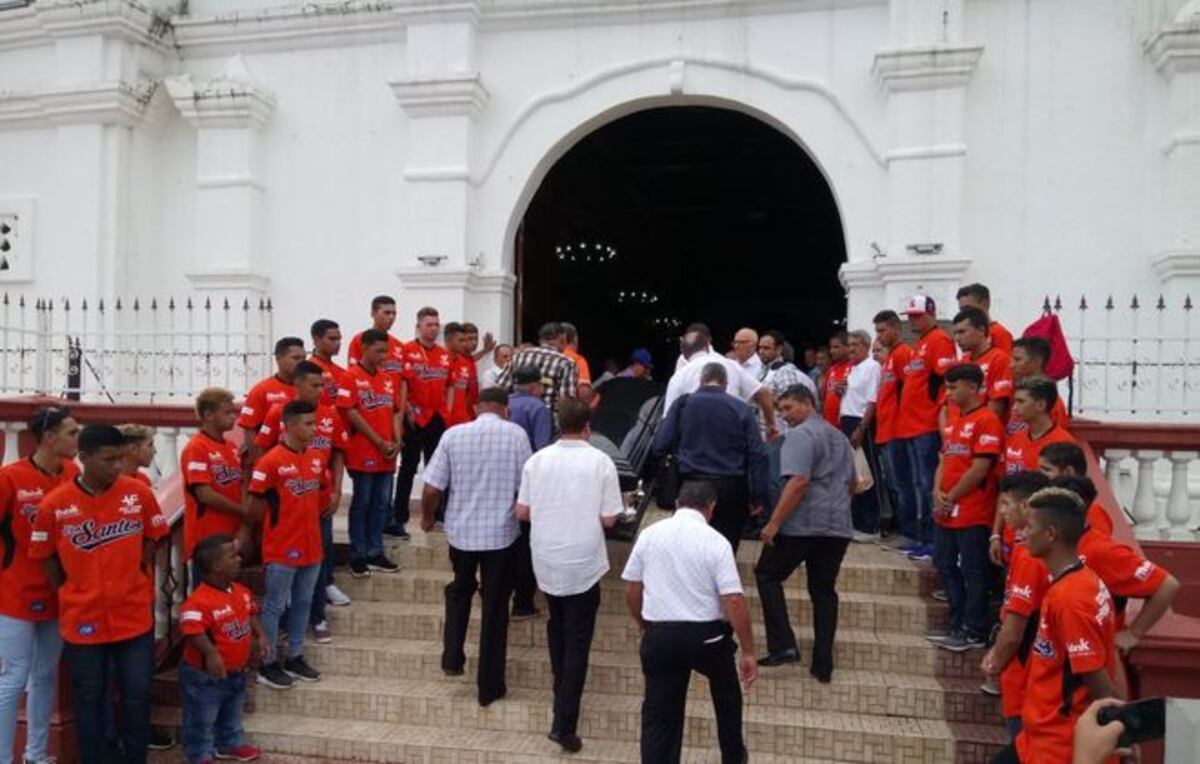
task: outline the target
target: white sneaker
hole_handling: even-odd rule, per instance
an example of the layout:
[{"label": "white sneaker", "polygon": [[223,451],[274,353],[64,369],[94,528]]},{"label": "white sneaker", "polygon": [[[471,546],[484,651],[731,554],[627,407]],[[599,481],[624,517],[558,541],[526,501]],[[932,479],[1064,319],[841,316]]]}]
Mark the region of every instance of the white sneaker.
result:
[{"label": "white sneaker", "polygon": [[880,539],[879,534],[871,534],[855,530],[853,531],[852,540],[855,543],[878,543]]},{"label": "white sneaker", "polygon": [[351,598],[338,587],[334,584],[331,584],[326,587],[326,595],[329,605],[340,607],[351,605]]}]

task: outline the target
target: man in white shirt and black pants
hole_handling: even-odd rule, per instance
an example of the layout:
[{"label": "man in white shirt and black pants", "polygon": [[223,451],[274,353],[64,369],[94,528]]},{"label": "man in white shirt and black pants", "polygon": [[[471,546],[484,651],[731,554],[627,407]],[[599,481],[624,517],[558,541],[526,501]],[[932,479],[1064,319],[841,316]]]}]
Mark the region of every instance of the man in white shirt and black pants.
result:
[{"label": "man in white shirt and black pants", "polygon": [[[874,440],[874,422],[877,397],[881,374],[880,364],[871,357],[871,336],[862,329],[848,333],[848,356],[852,366],[840,404],[840,423],[842,431],[850,440],[852,447],[862,448],[873,476],[881,474]],[[855,533],[853,539],[857,542],[878,541],[880,507],[877,485],[868,489],[855,495],[852,502],[852,516]]]},{"label": "man in white shirt and black pants", "polygon": [[[639,535],[623,573],[628,609],[643,631],[640,654],[645,683],[641,731],[641,756],[643,764],[676,764],[681,758],[687,690],[693,669],[708,677],[716,717],[722,764],[740,764],[748,760],[742,733],[742,682],[748,689],[757,676],[757,663],[748,611],[732,548],[723,536],[708,525],[717,498],[713,487],[704,481],[688,481],[680,488],[675,516],[646,527]],[[735,663],[735,632],[741,647],[741,656]]]},{"label": "man in white shirt and black pants", "polygon": [[532,562],[539,588],[545,593],[549,612],[547,634],[554,680],[554,713],[549,737],[570,754],[579,751],[583,745],[576,731],[597,612],[600,602],[600,580],[609,569],[604,529],[614,525],[623,506],[616,466],[608,455],[589,444],[591,407],[579,399],[566,399],[559,402],[558,421],[561,438],[535,454],[525,463],[516,508],[517,519],[530,523],[530,543]]}]

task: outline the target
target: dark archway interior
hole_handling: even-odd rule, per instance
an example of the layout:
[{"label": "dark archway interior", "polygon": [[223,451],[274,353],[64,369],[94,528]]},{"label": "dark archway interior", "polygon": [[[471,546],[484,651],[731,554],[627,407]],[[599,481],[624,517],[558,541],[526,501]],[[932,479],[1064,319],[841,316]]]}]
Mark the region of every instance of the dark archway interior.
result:
[{"label": "dark archway interior", "polygon": [[811,158],[787,136],[759,120],[736,111],[702,106],[649,109],[614,121],[583,138],[554,165],[529,205],[517,241],[521,339],[533,340],[539,325],[548,320],[570,320],[580,328],[582,350],[598,375],[608,356],[624,362],[635,347],[651,349],[661,370],[672,370],[679,332],[690,321],[705,321],[713,328],[716,348],[727,351],[732,334],[740,326],[781,329],[797,347],[822,342],[845,318],[845,296],[836,274],[845,257],[842,227],[830,189]]}]

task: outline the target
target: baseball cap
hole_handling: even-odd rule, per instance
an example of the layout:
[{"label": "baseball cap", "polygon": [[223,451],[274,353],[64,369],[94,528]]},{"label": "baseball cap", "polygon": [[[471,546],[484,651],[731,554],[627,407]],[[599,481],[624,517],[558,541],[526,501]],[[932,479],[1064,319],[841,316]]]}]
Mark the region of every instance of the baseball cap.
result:
[{"label": "baseball cap", "polygon": [[649,368],[653,368],[653,360],[649,351],[643,348],[639,348],[634,350],[631,356],[631,363],[638,363]]},{"label": "baseball cap", "polygon": [[550,380],[543,378],[542,374],[534,367],[530,366],[524,366],[514,370],[512,377],[513,383],[519,385],[537,383],[550,384]]},{"label": "baseball cap", "polygon": [[911,315],[933,314],[937,311],[933,298],[922,294],[914,294],[909,298],[903,311],[906,315],[913,316]]}]

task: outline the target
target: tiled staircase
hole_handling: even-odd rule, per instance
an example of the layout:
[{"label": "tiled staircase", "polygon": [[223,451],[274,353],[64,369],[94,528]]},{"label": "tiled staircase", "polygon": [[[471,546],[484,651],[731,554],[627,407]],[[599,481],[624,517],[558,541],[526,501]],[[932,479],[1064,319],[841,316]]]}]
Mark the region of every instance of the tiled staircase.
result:
[{"label": "tiled staircase", "polygon": [[[637,762],[642,679],[638,659],[638,631],[625,610],[619,575],[631,545],[610,541],[611,573],[605,578],[580,726],[584,751],[567,757],[545,737],[550,725],[552,678],[548,659],[544,618],[510,625],[507,698],[485,709],[476,703],[473,660],[478,631],[477,606],[468,640],[466,677],[446,678],[440,670],[443,586],[451,579],[444,535],[416,533],[412,541],[393,545],[392,553],[403,572],[357,580],[341,574],[339,583],[355,601],[349,608],[329,608],[335,643],[306,646],[306,657],[324,673],[323,681],[280,693],[256,687],[245,725],[253,741],[269,752],[268,760],[434,763]],[[763,670],[746,697],[745,730],[752,762],[986,762],[1003,741],[997,703],[978,692],[978,651],[957,655],[932,648],[921,635],[945,619],[945,607],[927,596],[933,585],[932,572],[872,545],[851,545],[839,581],[841,604],[833,684],[819,685],[803,665]],[[714,719],[706,681],[696,674],[691,685],[684,757],[689,762],[719,762]],[[801,571],[787,586],[789,604],[806,662],[811,638],[811,615]],[[752,570],[760,544],[744,542],[738,557],[761,652],[766,646]],[[178,718],[172,677],[161,678],[156,720],[171,725]]]}]

